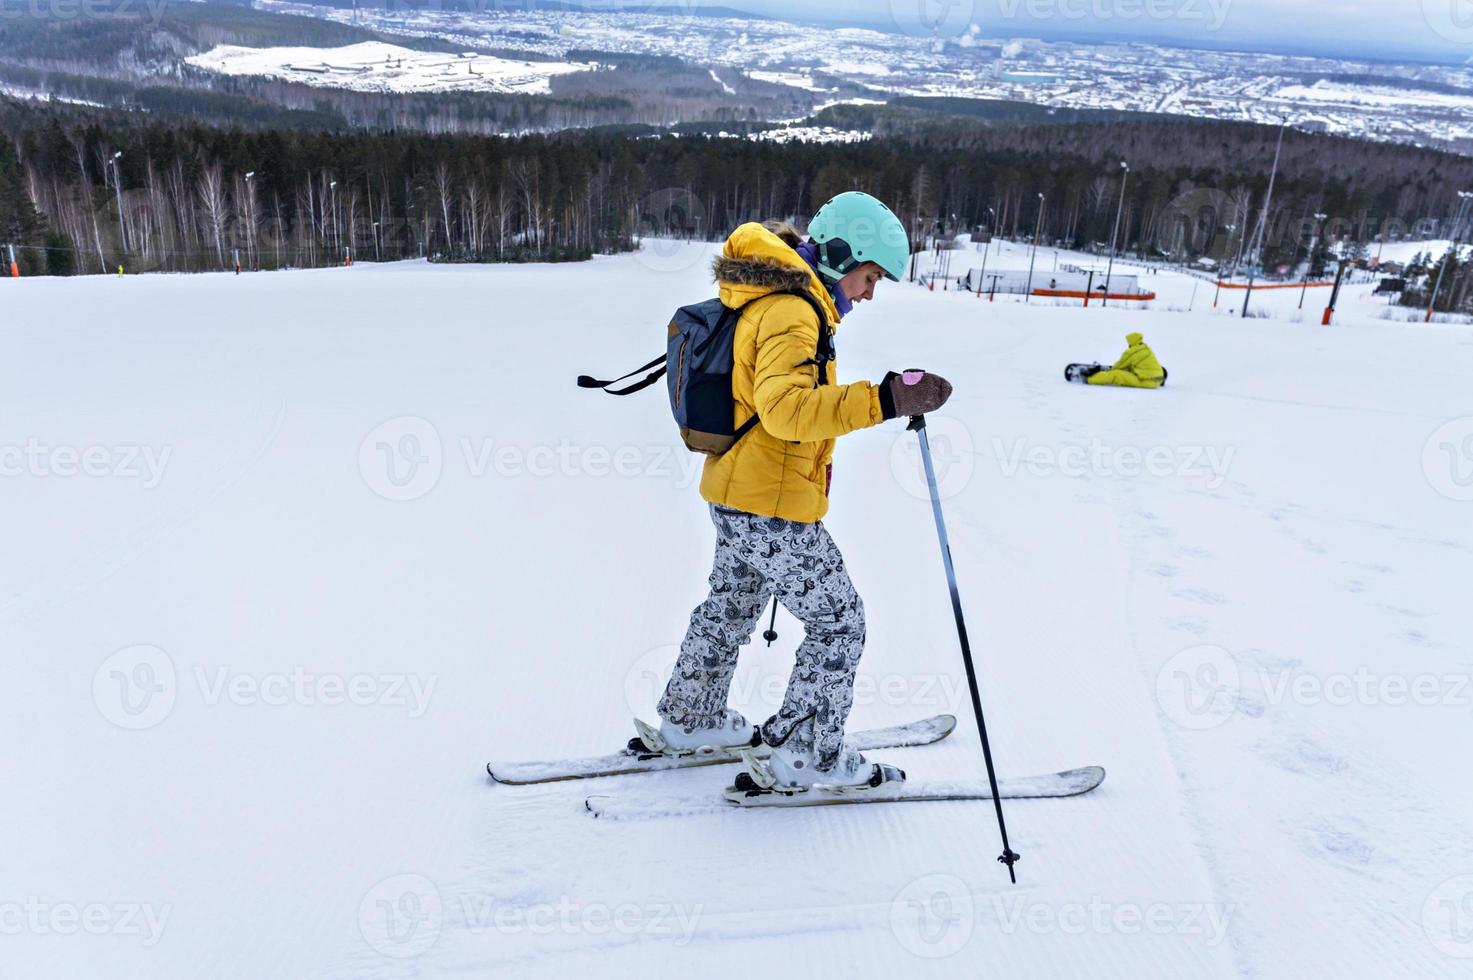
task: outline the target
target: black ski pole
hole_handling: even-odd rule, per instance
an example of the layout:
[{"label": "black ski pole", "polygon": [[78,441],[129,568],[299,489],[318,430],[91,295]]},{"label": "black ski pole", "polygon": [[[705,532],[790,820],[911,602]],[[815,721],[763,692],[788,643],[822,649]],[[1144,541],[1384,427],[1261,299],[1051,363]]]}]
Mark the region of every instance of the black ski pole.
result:
[{"label": "black ski pole", "polygon": [[775,623],[778,606],[778,599],[774,595],[771,617],[771,621],[767,630],[762,634],[764,639],[769,647],[779,637],[775,629]]},{"label": "black ski pole", "polygon": [[991,791],[1004,850],[997,861],[1006,864],[1011,882],[1016,883],[1015,864],[1021,857],[1010,848],[1002,808],[999,790],[981,703],[978,684],[963,616],[955,573],[947,536],[926,428],[925,415],[912,416],[908,428],[918,435],[954,614],[973,707],[977,722]]}]

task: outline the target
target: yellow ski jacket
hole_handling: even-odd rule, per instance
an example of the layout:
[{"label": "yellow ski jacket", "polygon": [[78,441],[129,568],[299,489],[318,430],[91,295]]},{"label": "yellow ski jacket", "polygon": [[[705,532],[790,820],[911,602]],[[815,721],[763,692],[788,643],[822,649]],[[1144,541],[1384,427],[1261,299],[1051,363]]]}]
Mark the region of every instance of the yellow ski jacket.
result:
[{"label": "yellow ski jacket", "polygon": [[705,501],[752,513],[808,523],[820,520],[828,510],[827,474],[836,437],[883,422],[878,386],[866,381],[837,385],[835,361],[826,364],[826,384],[819,384],[820,368],[815,362],[821,327],[813,307],[801,297],[782,294],[781,290],[804,289],[824,311],[830,330],[839,318],[830,294],[794,248],[760,223],[743,224],[732,233],[713,267],[721,301],[731,308],[748,303],[735,328],[732,383],[736,426],[756,412],[761,422],[723,455],[706,460],[700,488]]}]

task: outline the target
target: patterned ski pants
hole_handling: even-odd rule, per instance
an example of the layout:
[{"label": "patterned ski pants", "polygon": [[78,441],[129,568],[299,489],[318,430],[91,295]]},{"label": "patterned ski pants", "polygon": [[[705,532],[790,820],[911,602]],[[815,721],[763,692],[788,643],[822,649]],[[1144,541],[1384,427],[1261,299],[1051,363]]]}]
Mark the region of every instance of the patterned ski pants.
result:
[{"label": "patterned ski pants", "polygon": [[780,710],[761,727],[767,744],[782,744],[792,737],[813,742],[816,768],[828,770],[842,749],[845,722],[852,706],[854,681],[865,638],[863,605],[851,582],[838,549],[821,522],[803,523],[745,513],[713,505],[710,512],[718,534],[709,595],[693,612],[676,666],[658,707],[661,716],[675,724],[700,725],[720,716],[726,704],[740,648],[749,641],[772,595],[804,625],[805,632]]}]

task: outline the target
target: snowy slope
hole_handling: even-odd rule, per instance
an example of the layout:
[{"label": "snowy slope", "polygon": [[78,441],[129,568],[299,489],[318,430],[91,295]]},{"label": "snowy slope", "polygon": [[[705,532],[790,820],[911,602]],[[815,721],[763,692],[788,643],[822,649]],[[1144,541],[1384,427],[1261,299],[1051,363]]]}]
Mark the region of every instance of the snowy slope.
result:
[{"label": "snowy slope", "polygon": [[1432,256],[1434,260],[1441,259],[1453,245],[1452,240],[1437,240],[1413,241],[1387,244],[1383,246],[1378,246],[1370,253],[1373,257],[1379,255],[1383,261],[1406,263],[1420,256]]},{"label": "snowy slope", "polygon": [[[1473,789],[1462,775],[1469,715],[1473,478],[1473,330],[1387,322],[1363,285],[1347,291],[1336,327],[1319,327],[1316,290],[1299,322],[1296,290],[1262,296],[1274,319],[1235,319],[1198,280],[1128,268],[1162,296],[1150,310],[1020,302],[888,283],[840,329],[840,374],[851,380],[919,364],[951,377],[958,394],[932,424],[949,526],[1000,770],[1009,775],[1100,763],[1110,776],[1093,796],[1008,806],[1021,881],[1007,884],[988,804],[924,804],[602,822],[582,812],[586,794],[716,791],[732,773],[718,769],[539,787],[488,786],[485,760],[608,752],[628,737],[631,712],[648,716],[708,567],[711,531],[658,393],[616,401],[573,387],[575,374],[628,369],[656,353],[670,308],[707,294],[704,247],[650,243],[652,251],[574,266],[436,267],[419,264],[253,275],[0,281],[0,509],[0,640],[10,671],[0,696],[7,806],[0,808],[0,913],[6,977],[750,976],[765,962],[776,975],[891,977],[1463,977],[1473,963],[1473,858],[1466,829]],[[870,632],[853,723],[870,727],[953,709],[964,725],[944,745],[877,754],[927,779],[975,777],[981,764],[913,438],[896,422],[843,440],[829,522],[866,600]],[[1063,363],[1115,357],[1130,329],[1142,329],[1172,373],[1167,389],[1145,392],[1065,386]],[[783,616],[777,645],[748,647],[732,701],[760,718],[777,704],[799,627]],[[993,247],[990,261],[1027,264],[1026,249]]]}]

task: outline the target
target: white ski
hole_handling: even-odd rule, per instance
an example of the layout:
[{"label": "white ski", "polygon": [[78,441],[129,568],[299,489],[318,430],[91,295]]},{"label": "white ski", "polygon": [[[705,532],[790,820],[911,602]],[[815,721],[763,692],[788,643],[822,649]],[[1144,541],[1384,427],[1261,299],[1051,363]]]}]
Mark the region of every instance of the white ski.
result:
[{"label": "white ski", "polygon": [[[993,796],[986,780],[903,782],[886,783],[874,789],[839,791],[816,788],[791,794],[771,791],[741,792],[735,786],[727,790],[726,799],[712,794],[655,796],[640,794],[589,796],[585,808],[595,817],[622,819],[693,815],[766,807],[797,807],[897,802],[990,800]],[[1003,799],[1059,798],[1086,794],[1098,787],[1106,776],[1102,767],[1087,767],[1067,771],[999,780],[999,793]]]},{"label": "white ski", "polygon": [[[682,756],[671,756],[650,752],[634,738],[623,751],[604,756],[537,762],[489,762],[486,770],[494,781],[509,784],[529,784],[700,767],[741,761],[741,749],[700,751]],[[851,732],[846,738],[860,751],[928,745],[945,739],[955,729],[957,721],[954,715],[942,714],[914,722],[890,727]]]}]

